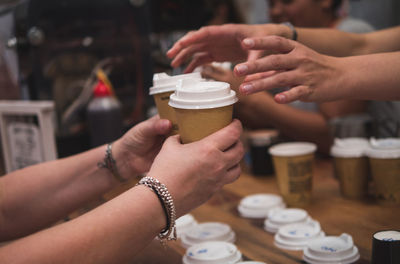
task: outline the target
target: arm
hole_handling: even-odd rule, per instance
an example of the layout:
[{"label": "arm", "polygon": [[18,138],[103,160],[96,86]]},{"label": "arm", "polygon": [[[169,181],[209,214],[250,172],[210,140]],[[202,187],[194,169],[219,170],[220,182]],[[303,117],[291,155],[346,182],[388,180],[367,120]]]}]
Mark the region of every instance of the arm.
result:
[{"label": "arm", "polygon": [[[7,263],[99,263],[129,263],[136,254],[151,241],[166,225],[165,215],[157,197],[147,186],[137,186],[93,210],[73,220],[42,231],[16,241],[0,248],[0,259]],[[155,177],[167,186],[175,204],[178,217],[188,212],[207,200],[215,192],[220,190],[222,186],[235,180],[240,176],[240,170],[239,163],[243,155],[243,147],[239,140],[242,130],[240,122],[234,121],[227,127],[198,142],[182,145],[178,136],[171,137],[167,139],[149,171],[148,176]]]},{"label": "arm", "polygon": [[[29,167],[9,174],[0,178],[0,241],[12,239],[26,235],[43,228],[61,219],[74,210],[97,198],[118,184],[108,169],[98,167],[97,163],[103,160],[105,153],[105,145],[78,155]],[[145,171],[150,168],[151,163],[161,147],[164,134],[168,133],[171,125],[169,121],[153,118],[134,127],[119,140],[113,144],[113,156],[117,160],[120,174],[127,179]]]},{"label": "arm", "polygon": [[275,96],[275,100],[280,103],[287,103],[299,99],[305,101],[331,101],[341,99],[376,100],[396,100],[400,99],[398,88],[400,84],[400,76],[395,69],[400,69],[400,52],[385,53],[339,58],[322,55],[294,41],[275,36],[247,39],[242,40],[245,48],[252,49],[270,49],[275,50],[277,54],[240,64],[235,66],[235,72],[237,76],[247,76],[239,88],[242,93],[249,94],[258,91],[271,89],[275,87],[290,87],[291,89]]}]

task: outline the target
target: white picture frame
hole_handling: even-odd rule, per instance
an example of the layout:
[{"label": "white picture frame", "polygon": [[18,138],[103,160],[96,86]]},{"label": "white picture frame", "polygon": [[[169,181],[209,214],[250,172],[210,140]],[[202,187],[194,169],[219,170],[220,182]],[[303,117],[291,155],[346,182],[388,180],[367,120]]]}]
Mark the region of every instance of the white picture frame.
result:
[{"label": "white picture frame", "polygon": [[5,168],[7,173],[32,165],[43,162],[57,159],[56,143],[55,136],[55,113],[53,101],[32,101],[10,100],[0,100],[0,128],[2,147],[2,151],[4,159]]}]

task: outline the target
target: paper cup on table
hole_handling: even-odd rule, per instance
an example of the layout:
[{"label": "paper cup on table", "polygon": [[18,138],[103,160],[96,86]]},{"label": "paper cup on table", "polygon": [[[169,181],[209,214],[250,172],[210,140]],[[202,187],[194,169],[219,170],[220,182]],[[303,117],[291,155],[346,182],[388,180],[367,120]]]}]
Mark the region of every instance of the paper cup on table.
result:
[{"label": "paper cup on table", "polygon": [[190,79],[194,82],[203,80],[200,73],[193,73],[170,76],[165,73],[158,73],[153,75],[153,87],[150,88],[150,95],[152,95],[154,99],[160,118],[167,119],[171,121],[173,125],[171,135],[178,134],[178,127],[176,119],[174,110],[168,104],[170,95],[176,90],[176,86],[180,80],[185,79]]},{"label": "paper cup on table", "polygon": [[339,181],[341,194],[347,198],[354,198],[356,199],[365,197],[367,193],[368,189],[369,168],[368,159],[365,154],[369,147],[369,143],[367,139],[363,138],[346,138],[344,139],[335,139],[335,142],[331,149],[331,154],[334,158],[334,168],[335,174]]},{"label": "paper cup on table", "polygon": [[177,89],[170,97],[169,105],[174,108],[179,128],[179,133],[183,143],[190,143],[201,139],[215,132],[228,125],[232,122],[233,105],[237,100],[235,92],[230,89],[230,84],[223,82],[194,82],[188,79],[184,79],[178,84]]},{"label": "paper cup on table", "polygon": [[311,199],[312,188],[313,168],[314,154],[316,150],[316,145],[308,142],[294,142],[292,143],[282,143],[271,147],[269,151],[272,156],[279,190],[287,205],[297,207],[301,207],[310,203]]},{"label": "paper cup on table", "polygon": [[242,255],[235,245],[227,242],[213,241],[198,244],[191,246],[186,252],[183,258],[183,264],[223,264],[234,264],[242,260]]},{"label": "paper cup on table", "polygon": [[390,139],[371,139],[371,148],[367,150],[367,155],[369,159],[372,177],[374,182],[376,195],[379,201],[390,204],[400,204],[400,139],[396,138]]},{"label": "paper cup on table", "polygon": [[376,232],[373,236],[371,264],[387,264],[400,263],[400,231],[396,230],[384,230]]},{"label": "paper cup on table", "polygon": [[278,136],[278,130],[255,130],[248,133],[248,143],[250,152],[251,164],[251,170],[253,175],[271,175],[274,173],[271,156],[268,151],[271,146],[276,143]]}]

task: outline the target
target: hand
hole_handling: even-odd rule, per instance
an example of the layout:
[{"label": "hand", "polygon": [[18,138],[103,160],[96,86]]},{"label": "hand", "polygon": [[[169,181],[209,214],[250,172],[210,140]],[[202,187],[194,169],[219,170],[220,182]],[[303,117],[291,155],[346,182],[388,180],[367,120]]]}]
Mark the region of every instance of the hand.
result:
[{"label": "hand", "polygon": [[228,61],[238,62],[248,59],[254,59],[258,57],[260,52],[242,48],[242,40],[247,37],[260,37],[273,34],[282,35],[288,34],[288,27],[280,25],[269,24],[263,25],[251,25],[229,24],[218,26],[210,26],[204,27],[199,30],[190,32],[176,42],[173,46],[167,53],[168,58],[174,58],[171,64],[174,68],[179,66],[191,58],[191,61],[185,70],[185,73],[193,71],[198,66],[215,61],[219,62]]},{"label": "hand", "polygon": [[165,136],[170,132],[172,125],[170,121],[165,119],[160,119],[158,115],[138,124],[129,130],[127,133],[114,143],[112,149],[114,158],[117,162],[118,170],[122,177],[127,179],[136,175],[149,171],[154,159],[159,152],[165,139]]},{"label": "hand", "polygon": [[275,96],[275,101],[279,103],[288,103],[296,100],[307,101],[327,101],[341,98],[331,95],[335,89],[340,89],[339,82],[345,73],[344,67],[340,63],[340,59],[319,54],[312,50],[297,42],[276,36],[267,36],[269,37],[247,39],[243,40],[243,47],[247,49],[258,50],[265,49],[277,53],[256,60],[236,65],[234,71],[237,76],[247,76],[239,89],[241,93],[248,94],[279,87],[291,87],[288,91],[280,93]]},{"label": "hand", "polygon": [[203,65],[203,70],[201,73],[203,78],[207,78],[212,79],[218,81],[230,83],[231,89],[234,89],[238,96],[240,94],[238,93],[240,84],[242,83],[244,78],[235,76],[232,70],[221,68],[223,67],[217,67],[210,64],[206,64],[208,65]]},{"label": "hand", "polygon": [[165,142],[159,154],[155,160],[148,175],[158,179],[167,186],[174,200],[178,216],[183,215],[206,201],[217,191],[221,189],[223,185],[235,181],[239,176],[241,171],[239,163],[243,156],[244,152],[242,144],[239,139],[242,132],[242,126],[238,120],[234,120],[230,125],[199,141],[188,144],[181,144],[178,136],[169,137]]}]

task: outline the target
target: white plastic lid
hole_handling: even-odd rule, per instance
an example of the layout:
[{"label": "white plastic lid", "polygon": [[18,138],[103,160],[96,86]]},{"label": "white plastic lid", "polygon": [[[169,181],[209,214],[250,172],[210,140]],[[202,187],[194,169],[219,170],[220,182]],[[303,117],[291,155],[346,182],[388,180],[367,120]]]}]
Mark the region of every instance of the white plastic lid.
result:
[{"label": "white plastic lid", "polygon": [[307,243],[313,239],[323,236],[325,236],[324,232],[322,231],[318,221],[312,220],[307,222],[301,223],[290,224],[280,227],[278,231],[274,237],[274,242],[277,247],[290,250],[302,250],[306,247]]},{"label": "white plastic lid", "polygon": [[222,264],[220,263],[229,264],[233,264],[238,262],[242,260],[242,255],[235,245],[227,242],[215,241],[211,241],[198,244],[191,246],[186,252],[183,258],[183,264],[201,264],[205,263],[210,264]]},{"label": "white plastic lid", "polygon": [[176,226],[177,236],[180,237],[186,232],[190,229],[197,225],[198,223],[195,219],[191,214],[187,214],[180,217],[176,220]]},{"label": "white plastic lid", "polygon": [[257,131],[252,131],[248,133],[248,139],[251,145],[256,146],[263,146],[271,144],[274,139],[278,136],[278,131],[276,130],[255,130]]},{"label": "white plastic lid", "polygon": [[189,79],[181,80],[177,86],[177,90],[170,97],[169,105],[175,108],[186,109],[206,109],[226,106],[234,104],[238,100],[235,91],[230,89],[230,84],[225,82],[216,82],[212,81],[206,82],[194,82]]},{"label": "white plastic lid", "polygon": [[274,146],[269,149],[270,154],[276,156],[284,156],[282,157],[295,156],[304,155],[314,153],[316,150],[316,144],[308,142],[291,142],[289,143],[284,143],[278,144]]},{"label": "white plastic lid", "polygon": [[400,232],[395,230],[388,230],[384,231],[381,231],[374,234],[374,238],[383,241],[400,241]]},{"label": "white plastic lid", "polygon": [[280,208],[284,208],[285,204],[281,196],[273,194],[253,194],[255,195],[250,195],[242,199],[239,204],[238,209],[239,212],[242,217],[253,218],[266,218],[269,212],[273,209]]},{"label": "white plastic lid", "polygon": [[357,261],[360,256],[357,248],[354,244],[351,236],[344,233],[338,237],[334,236],[323,237],[313,240],[309,242],[304,250],[303,259],[307,262],[311,264],[330,263],[334,263],[349,264]]},{"label": "white plastic lid", "polygon": [[181,240],[182,245],[187,248],[195,244],[196,244],[208,241],[216,241],[235,242],[235,235],[234,231],[230,227],[230,226],[224,223],[216,222],[204,222],[206,223],[201,223],[188,230],[182,235]]},{"label": "white plastic lid", "polygon": [[294,208],[288,208],[290,209],[277,210],[273,210],[268,214],[268,218],[264,221],[264,229],[269,232],[272,233],[276,233],[280,227],[290,224],[297,223],[301,223],[309,221],[311,221],[311,219],[306,211],[302,209]]},{"label": "white plastic lid", "polygon": [[331,149],[331,155],[335,157],[349,158],[353,158],[360,157],[364,156],[366,151],[369,147],[369,141],[365,138],[358,138],[354,137],[352,138],[345,138],[341,139],[339,138],[335,138],[334,143],[334,144]]},{"label": "white plastic lid", "polygon": [[252,261],[241,261],[243,262],[238,262],[235,264],[268,264],[264,262]]},{"label": "white plastic lid", "polygon": [[367,156],[371,158],[382,159],[395,159],[400,158],[400,138],[394,138],[378,139],[372,138],[371,137],[370,142],[371,147],[366,151]]},{"label": "white plastic lid", "polygon": [[153,75],[153,87],[150,88],[150,95],[167,92],[175,91],[179,80],[186,79],[190,79],[199,81],[203,80],[200,72],[184,74],[171,76],[164,72],[162,73],[157,73]]}]

